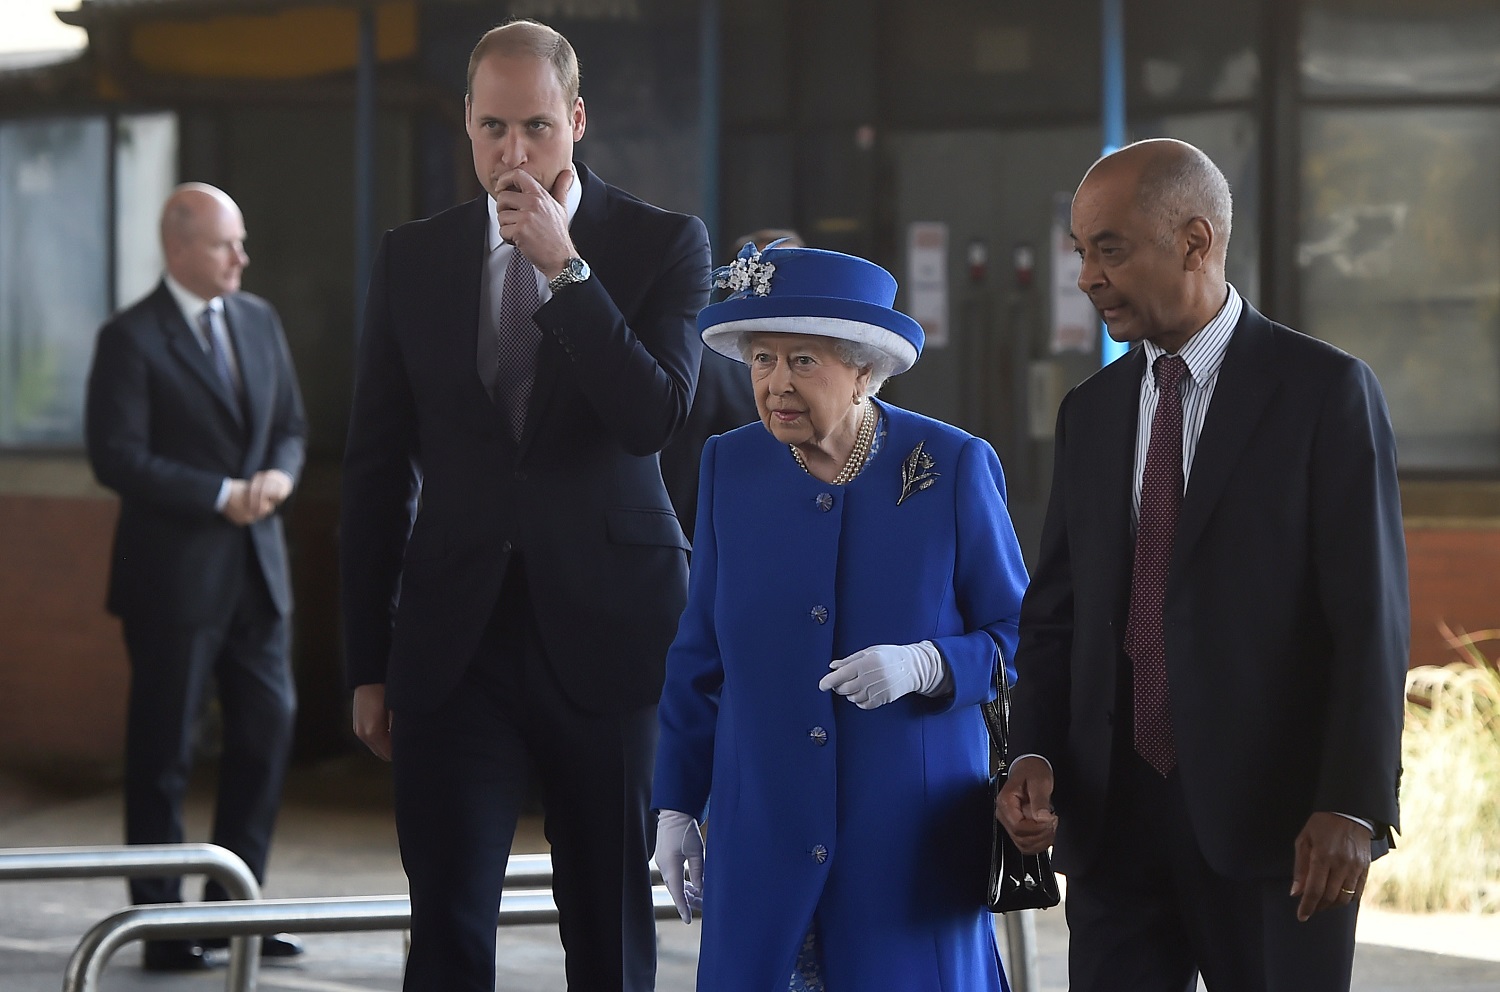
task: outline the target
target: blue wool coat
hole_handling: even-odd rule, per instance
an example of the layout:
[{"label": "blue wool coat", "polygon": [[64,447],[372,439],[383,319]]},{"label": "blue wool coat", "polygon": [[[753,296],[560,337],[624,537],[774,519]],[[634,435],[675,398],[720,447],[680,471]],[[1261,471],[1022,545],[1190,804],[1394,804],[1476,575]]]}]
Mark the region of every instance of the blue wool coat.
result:
[{"label": "blue wool coat", "polygon": [[[1002,470],[991,445],[948,425],[881,403],[884,431],[878,452],[852,484],[837,487],[810,477],[762,425],[754,424],[709,441],[704,450],[688,605],[668,657],[652,806],[709,818],[699,988],[716,992],[785,992],[803,937],[816,917],[826,986],[833,992],[894,988],[909,992],[982,992],[1006,988],[983,894],[992,811],[988,799],[988,740],[977,705],[990,697],[997,658],[1013,656],[1026,572],[1005,504]],[[954,694],[939,700],[913,694],[868,712],[817,686],[833,660],[878,643],[903,644],[932,639],[951,669]],[[904,463],[920,443],[931,460],[928,488],[913,486],[901,504]]]}]

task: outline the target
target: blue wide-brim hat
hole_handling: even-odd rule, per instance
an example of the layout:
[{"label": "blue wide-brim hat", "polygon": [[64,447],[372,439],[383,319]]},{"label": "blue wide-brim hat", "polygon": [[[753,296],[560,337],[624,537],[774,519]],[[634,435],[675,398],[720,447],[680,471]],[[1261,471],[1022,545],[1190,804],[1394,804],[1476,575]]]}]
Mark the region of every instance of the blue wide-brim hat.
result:
[{"label": "blue wide-brim hat", "polygon": [[700,311],[697,323],[705,344],[719,354],[743,362],[738,346],[739,336],[746,333],[787,333],[839,338],[875,347],[895,360],[893,374],[909,370],[919,358],[925,338],[919,322],[892,308],[897,288],[896,279],[880,265],[855,256],[816,248],[771,246],[760,252],[747,243],[733,263],[714,271],[714,286],[731,290],[731,296]]}]

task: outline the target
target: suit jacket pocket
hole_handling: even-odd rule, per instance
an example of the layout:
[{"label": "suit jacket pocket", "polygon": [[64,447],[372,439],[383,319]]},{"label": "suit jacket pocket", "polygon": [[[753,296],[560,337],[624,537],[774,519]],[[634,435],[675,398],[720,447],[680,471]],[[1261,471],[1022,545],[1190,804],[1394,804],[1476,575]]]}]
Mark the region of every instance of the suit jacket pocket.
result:
[{"label": "suit jacket pocket", "polygon": [[690,546],[675,515],[667,510],[624,508],[606,508],[605,515],[608,539],[614,544],[663,546],[688,551]]}]

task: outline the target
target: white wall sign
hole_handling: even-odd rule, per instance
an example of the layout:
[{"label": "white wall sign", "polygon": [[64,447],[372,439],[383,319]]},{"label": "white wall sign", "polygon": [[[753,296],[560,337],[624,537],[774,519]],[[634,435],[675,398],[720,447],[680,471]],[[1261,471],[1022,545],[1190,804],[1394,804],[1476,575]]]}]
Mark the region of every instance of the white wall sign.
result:
[{"label": "white wall sign", "polygon": [[1068,352],[1092,353],[1099,334],[1099,317],[1088,297],[1077,286],[1083,263],[1075,252],[1070,234],[1072,193],[1060,192],[1054,195],[1054,212],[1052,228],[1052,321],[1050,349],[1053,354]]},{"label": "white wall sign", "polygon": [[905,285],[908,314],[922,325],[928,347],[945,346],[948,342],[948,224],[940,222],[912,222],[908,229],[907,260],[908,269]]}]

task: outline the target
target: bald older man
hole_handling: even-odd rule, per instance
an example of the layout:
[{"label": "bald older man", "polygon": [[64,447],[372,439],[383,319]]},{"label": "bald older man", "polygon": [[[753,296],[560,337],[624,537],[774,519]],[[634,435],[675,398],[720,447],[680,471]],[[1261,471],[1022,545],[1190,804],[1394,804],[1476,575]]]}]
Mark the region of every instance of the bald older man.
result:
[{"label": "bald older man", "polygon": [[[121,620],[131,669],[126,748],[126,842],[174,843],[183,841],[181,811],[194,749],[194,730],[209,687],[216,685],[223,726],[218,795],[211,840],[239,854],[262,881],[291,742],[295,700],[288,650],[292,601],[280,507],[292,491],[303,464],[306,427],[300,394],[279,318],[268,302],[239,290],[247,262],[244,221],[234,201],[215,187],[193,183],[176,188],[162,210],[161,237],[166,273],[154,291],[107,322],[100,330],[88,387],[86,422],[88,456],[98,480],[121,497],[106,605]],[[142,962],[148,970],[179,971],[208,968],[200,941],[147,941]],[[180,902],[179,878],[136,878],[129,883],[134,903]],[[296,938],[277,934],[263,939],[264,953],[283,956],[301,952]],[[218,883],[208,882],[204,898],[226,898]]]},{"label": "bald older man", "polygon": [[1405,551],[1392,428],[1379,384],[1363,361],[1263,317],[1225,281],[1232,201],[1223,175],[1200,149],[1160,138],[1128,146],[1094,164],[1072,200],[1072,238],[1083,263],[1079,280],[1115,340],[1141,345],[1070,392],[1059,410],[1052,494],[1039,556],[1022,612],[1010,743],[1017,757],[996,813],[1025,851],[1055,843],[1054,863],[1068,875],[1069,977],[1074,991],[1190,992],[1200,972],[1211,992],[1335,992],[1349,987],[1357,909],[1371,859],[1387,850],[1395,826],[1409,618]]}]

